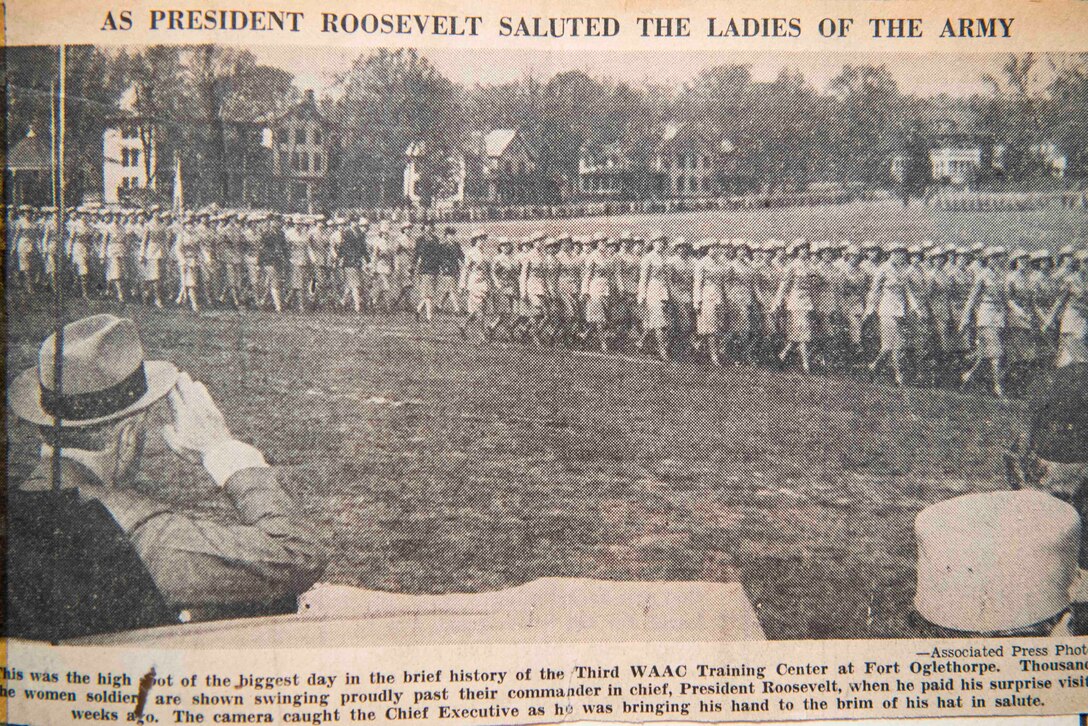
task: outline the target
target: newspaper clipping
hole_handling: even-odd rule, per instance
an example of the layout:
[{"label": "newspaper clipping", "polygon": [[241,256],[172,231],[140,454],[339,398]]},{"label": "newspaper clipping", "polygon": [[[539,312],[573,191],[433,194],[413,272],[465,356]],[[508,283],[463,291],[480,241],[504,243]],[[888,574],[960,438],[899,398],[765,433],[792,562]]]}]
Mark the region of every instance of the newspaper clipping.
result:
[{"label": "newspaper clipping", "polygon": [[1079,724],[1088,706],[1088,1],[806,2],[445,2],[8,0],[4,5],[5,143],[3,180],[5,332],[4,650],[0,721],[23,724],[106,722],[160,724],[705,722],[994,717],[1001,723]]}]

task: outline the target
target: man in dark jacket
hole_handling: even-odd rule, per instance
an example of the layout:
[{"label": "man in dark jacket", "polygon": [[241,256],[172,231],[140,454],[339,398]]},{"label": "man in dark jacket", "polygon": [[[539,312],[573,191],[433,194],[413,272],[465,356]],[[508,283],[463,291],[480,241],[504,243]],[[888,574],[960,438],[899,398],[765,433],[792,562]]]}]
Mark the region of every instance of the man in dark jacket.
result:
[{"label": "man in dark jacket", "polygon": [[[168,362],[147,360],[134,322],[107,314],[85,318],[65,326],[62,389],[54,384],[55,339],[51,335],[41,346],[38,366],[23,372],[9,387],[9,403],[15,416],[37,426],[42,440],[40,465],[8,498],[9,510],[5,631],[10,638],[58,639],[199,619],[293,611],[295,597],[316,582],[325,562],[315,538],[259,450],[234,438],[206,388]],[[145,495],[146,487],[133,487],[141,463],[149,406],[166,398],[174,418],[162,431],[166,443],[180,457],[203,468],[236,508],[234,521],[223,523],[176,511],[172,505]],[[60,450],[60,482],[53,481],[54,455]],[[62,420],[59,435],[54,427],[55,416]]]}]

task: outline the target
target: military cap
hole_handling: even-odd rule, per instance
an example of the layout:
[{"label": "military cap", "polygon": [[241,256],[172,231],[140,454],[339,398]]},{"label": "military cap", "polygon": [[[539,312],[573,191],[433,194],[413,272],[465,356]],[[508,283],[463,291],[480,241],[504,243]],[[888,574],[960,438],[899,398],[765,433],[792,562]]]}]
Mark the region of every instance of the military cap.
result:
[{"label": "military cap", "polygon": [[653,242],[664,240],[668,239],[667,235],[661,230],[656,230],[648,236],[648,241]]},{"label": "military cap", "polygon": [[487,231],[481,228],[476,228],[471,234],[469,239],[472,241],[479,239],[487,238],[488,236]]},{"label": "military cap", "polygon": [[1030,258],[1034,261],[1044,260],[1045,259],[1053,261],[1054,257],[1053,253],[1047,249],[1040,249],[1031,254]]},{"label": "military cap", "polygon": [[672,247],[674,249],[678,249],[684,247],[692,247],[691,243],[683,236],[678,236],[673,240]]},{"label": "military cap", "polygon": [[624,230],[619,236],[619,240],[630,240],[634,238],[632,232],[628,230]]},{"label": "military cap", "polygon": [[1010,262],[1021,259],[1030,258],[1030,253],[1026,249],[1022,248],[1015,248],[1009,255]]},{"label": "military cap", "polygon": [[705,250],[715,246],[721,246],[724,240],[720,241],[714,238],[703,238],[695,246],[696,249],[701,250]]},{"label": "military cap", "polygon": [[850,255],[859,256],[862,254],[862,250],[856,245],[852,244],[847,244],[843,249],[843,256]]},{"label": "military cap", "polygon": [[1073,256],[1075,250],[1072,245],[1064,245],[1058,252],[1058,257],[1069,257]]},{"label": "military cap", "polygon": [[966,494],[924,508],[915,519],[917,546],[917,584],[914,601],[915,611],[932,624],[962,632],[995,633],[1022,629],[1045,622],[1061,614],[1071,604],[1070,590],[1076,578],[1081,528],[1080,517],[1075,508],[1048,493],[1036,490],[1020,490]]},{"label": "military cap", "polygon": [[802,249],[811,249],[810,243],[805,238],[797,237],[786,247],[787,254],[791,255],[795,254]]},{"label": "military cap", "polygon": [[555,237],[556,242],[571,241],[573,236],[568,232],[562,232]]},{"label": "military cap", "polygon": [[[403,231],[410,228],[414,225],[412,221],[407,219],[402,221],[399,228],[402,232]],[[388,230],[388,226],[386,222],[386,224],[383,228]]]},{"label": "military cap", "polygon": [[908,252],[908,245],[904,241],[896,240],[888,243],[884,248],[885,252],[889,253],[899,251]]},{"label": "military cap", "polygon": [[500,248],[504,246],[513,248],[513,242],[509,237],[505,236],[501,236],[496,239],[496,246]]},{"label": "military cap", "polygon": [[983,253],[983,257],[987,259],[1000,256],[1007,256],[1008,252],[1006,248],[999,245],[986,247]]}]

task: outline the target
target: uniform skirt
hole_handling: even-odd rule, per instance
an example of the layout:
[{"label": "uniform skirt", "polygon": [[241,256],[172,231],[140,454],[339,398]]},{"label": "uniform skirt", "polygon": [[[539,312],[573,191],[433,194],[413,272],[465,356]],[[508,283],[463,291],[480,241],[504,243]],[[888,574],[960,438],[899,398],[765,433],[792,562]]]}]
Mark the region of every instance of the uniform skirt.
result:
[{"label": "uniform skirt", "polygon": [[884,315],[879,317],[880,348],[882,352],[895,353],[901,352],[906,344],[906,322],[903,317]]},{"label": "uniform skirt", "polygon": [[726,299],[723,315],[722,326],[724,332],[728,334],[749,335],[752,329],[752,307],[744,301],[730,300]]},{"label": "uniform skirt", "polygon": [[123,264],[123,258],[119,257],[108,257],[106,263],[106,280],[110,282],[118,281],[122,278]]},{"label": "uniform skirt", "polygon": [[848,310],[846,314],[846,324],[851,343],[856,346],[860,346],[862,342],[863,328],[864,319],[863,318],[863,307]]},{"label": "uniform skirt", "polygon": [[790,310],[788,313],[788,321],[787,340],[793,343],[807,343],[811,342],[813,337],[812,314],[811,310]]},{"label": "uniform skirt", "polygon": [[525,294],[523,298],[524,314],[532,316],[538,316],[546,313],[545,300],[545,286],[542,280],[535,278],[528,278],[526,286]]},{"label": "uniform skirt", "polygon": [[187,288],[197,288],[199,277],[199,263],[195,260],[187,260],[184,261],[181,271],[181,277],[183,286]]},{"label": "uniform skirt", "polygon": [[489,291],[489,287],[486,281],[482,278],[477,280],[470,280],[468,286],[468,291],[466,302],[466,310],[469,315],[481,315],[484,311]]},{"label": "uniform skirt", "polygon": [[280,277],[278,268],[274,265],[261,265],[259,268],[261,277],[260,286],[262,290],[266,292],[274,290],[278,292],[280,289]]},{"label": "uniform skirt", "polygon": [[303,290],[306,286],[309,280],[308,270],[305,263],[295,263],[293,262],[290,267],[289,278],[288,282],[290,290]]},{"label": "uniform skirt", "polygon": [[29,275],[32,269],[34,249],[32,243],[28,242],[20,241],[17,247],[18,271]]},{"label": "uniform skirt", "polygon": [[72,247],[71,259],[76,271],[79,276],[86,276],[88,273],[88,251],[85,245],[79,244]]},{"label": "uniform skirt", "polygon": [[722,332],[723,322],[722,318],[723,306],[719,303],[705,302],[700,307],[696,319],[696,333],[701,336],[712,335],[716,335]]},{"label": "uniform skirt", "polygon": [[976,352],[979,357],[987,359],[999,359],[1003,357],[1005,353],[1004,336],[1004,329],[995,327],[979,327],[977,330],[977,339]]},{"label": "uniform skirt", "polygon": [[382,268],[376,268],[372,280],[372,288],[375,293],[381,292],[388,293],[392,292],[392,273],[388,271],[382,271]]},{"label": "uniform skirt", "polygon": [[158,282],[161,278],[161,265],[162,261],[159,257],[145,260],[142,266],[143,280],[146,282]]},{"label": "uniform skirt", "polygon": [[247,256],[245,261],[250,287],[254,289],[258,288],[260,283],[260,268],[258,260],[255,256]]},{"label": "uniform skirt", "polygon": [[1088,341],[1082,332],[1076,333],[1064,333],[1060,335],[1058,343],[1058,351],[1055,366],[1060,367],[1080,363],[1088,363]]},{"label": "uniform skirt", "polygon": [[[438,276],[436,273],[420,273],[418,277],[418,293],[421,299],[433,299],[436,293]],[[398,283],[402,281],[398,277]]]},{"label": "uniform skirt", "polygon": [[1040,357],[1039,344],[1036,332],[1030,329],[1018,327],[1008,328],[1006,352],[1007,361],[1009,364],[1028,363],[1034,362]]},{"label": "uniform skirt", "polygon": [[456,279],[449,275],[439,274],[436,279],[435,293],[436,299],[443,300],[448,296],[455,297],[457,293],[457,288]]},{"label": "uniform skirt", "polygon": [[361,272],[358,267],[344,267],[344,279],[346,288],[352,290],[362,290],[362,281]]},{"label": "uniform skirt", "polygon": [[585,312],[586,322],[590,324],[605,325],[609,322],[608,309],[610,298],[607,280],[596,279],[590,282],[589,292],[586,302],[586,308]]},{"label": "uniform skirt", "polygon": [[507,319],[514,315],[517,307],[517,296],[512,290],[494,290],[493,300],[496,314],[503,319]]}]

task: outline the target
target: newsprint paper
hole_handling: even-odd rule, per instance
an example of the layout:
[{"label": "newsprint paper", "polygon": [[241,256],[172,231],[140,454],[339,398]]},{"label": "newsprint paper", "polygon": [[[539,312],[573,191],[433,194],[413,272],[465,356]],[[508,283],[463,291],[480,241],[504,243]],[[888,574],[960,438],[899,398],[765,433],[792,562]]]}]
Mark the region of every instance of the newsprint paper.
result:
[{"label": "newsprint paper", "polygon": [[1079,724],[1088,710],[1088,1],[626,1],[10,0],[4,4],[5,642],[0,720],[17,723],[501,725],[599,722],[877,721],[990,718],[997,724]]}]

